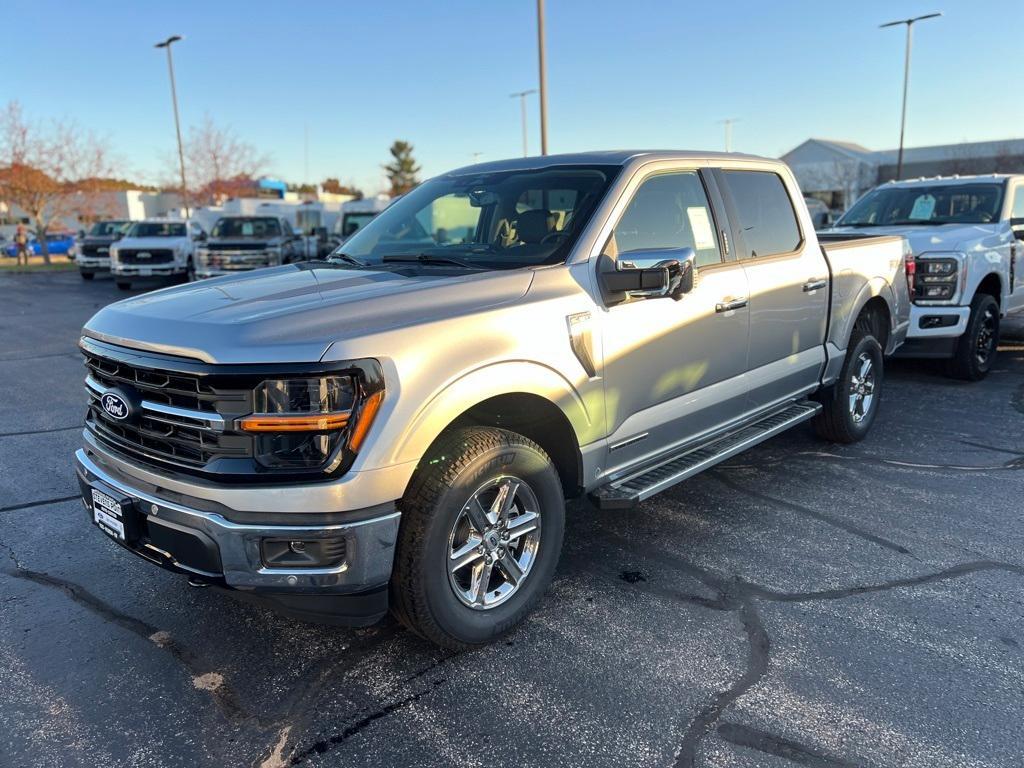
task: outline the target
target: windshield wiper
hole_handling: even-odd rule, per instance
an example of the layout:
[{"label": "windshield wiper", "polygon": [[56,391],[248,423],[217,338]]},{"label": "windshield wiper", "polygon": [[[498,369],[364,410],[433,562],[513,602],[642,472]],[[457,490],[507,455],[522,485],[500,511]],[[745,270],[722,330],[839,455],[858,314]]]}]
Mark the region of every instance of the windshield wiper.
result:
[{"label": "windshield wiper", "polygon": [[462,268],[478,270],[483,268],[453,257],[441,255],[435,255],[424,253],[419,254],[407,254],[387,256],[383,257],[382,262],[397,262],[431,264],[446,264],[458,266]]},{"label": "windshield wiper", "polygon": [[327,257],[327,261],[331,261],[338,260],[358,266],[363,267],[370,266],[365,263],[348,254],[340,252],[334,252]]}]

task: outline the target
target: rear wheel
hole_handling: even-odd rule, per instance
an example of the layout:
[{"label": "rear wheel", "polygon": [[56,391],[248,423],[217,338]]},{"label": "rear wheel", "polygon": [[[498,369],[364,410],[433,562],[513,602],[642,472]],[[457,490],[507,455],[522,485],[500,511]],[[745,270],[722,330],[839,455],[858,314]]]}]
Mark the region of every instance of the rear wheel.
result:
[{"label": "rear wheel", "polygon": [[833,442],[852,443],[863,439],[870,430],[877,413],[884,370],[884,360],[881,346],[866,324],[858,323],[858,327],[854,330],[838,380],[819,397],[823,408],[814,421],[815,428],[820,437]]},{"label": "rear wheel", "polygon": [[950,376],[969,381],[978,381],[986,376],[995,362],[1000,328],[999,305],[995,298],[988,294],[977,294],[971,302],[971,310],[966,331],[960,338],[953,356],[948,362],[947,371]]},{"label": "rear wheel", "polygon": [[402,519],[391,587],[391,603],[396,616],[417,634],[444,647],[462,649],[491,642],[519,624],[535,606],[552,579],[560,553],[564,528],[565,503],[559,478],[550,458],[537,444],[514,432],[491,428],[465,428],[442,437],[423,460],[401,503]]}]

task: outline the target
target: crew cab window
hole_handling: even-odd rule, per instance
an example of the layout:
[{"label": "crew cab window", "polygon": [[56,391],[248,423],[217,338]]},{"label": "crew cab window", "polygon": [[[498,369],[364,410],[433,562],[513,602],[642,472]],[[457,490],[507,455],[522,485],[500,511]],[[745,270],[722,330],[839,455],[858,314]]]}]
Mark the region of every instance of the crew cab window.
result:
[{"label": "crew cab window", "polygon": [[726,185],[734,203],[745,243],[746,251],[738,254],[740,258],[758,258],[793,252],[800,246],[801,236],[790,197],[782,180],[777,173],[758,171],[728,171],[723,171]]},{"label": "crew cab window", "polygon": [[607,252],[620,258],[634,251],[657,249],[690,247],[695,250],[697,267],[722,262],[711,211],[702,182],[696,172],[675,172],[653,176],[641,184],[615,228]]}]

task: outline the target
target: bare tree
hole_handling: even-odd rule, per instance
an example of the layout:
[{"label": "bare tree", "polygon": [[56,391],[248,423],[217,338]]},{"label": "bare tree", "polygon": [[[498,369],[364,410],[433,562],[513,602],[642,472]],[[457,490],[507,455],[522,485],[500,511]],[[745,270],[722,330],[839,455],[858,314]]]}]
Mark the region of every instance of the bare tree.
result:
[{"label": "bare tree", "polygon": [[[185,144],[186,172],[190,188],[190,197],[198,204],[218,204],[228,197],[238,196],[251,188],[255,180],[265,169],[269,162],[268,156],[260,152],[252,145],[238,138],[230,128],[217,126],[207,114],[200,125],[191,127]],[[177,156],[168,160],[168,167],[173,166],[173,173],[168,171],[169,179],[177,174]],[[165,186],[172,189],[177,188],[177,183],[169,182]]]},{"label": "bare tree", "polygon": [[106,143],[91,133],[84,132],[65,120],[47,127],[27,121],[18,102],[9,102],[0,113],[0,199],[21,209],[31,218],[45,263],[50,263],[46,234],[54,223],[70,215],[85,215],[97,205],[97,181],[113,175],[112,160]]}]

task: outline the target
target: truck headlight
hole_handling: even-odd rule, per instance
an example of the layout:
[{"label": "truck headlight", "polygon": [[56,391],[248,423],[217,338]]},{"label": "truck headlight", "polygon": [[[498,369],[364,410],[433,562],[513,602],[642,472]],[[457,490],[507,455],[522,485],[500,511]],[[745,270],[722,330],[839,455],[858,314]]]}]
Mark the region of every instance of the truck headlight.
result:
[{"label": "truck headlight", "polygon": [[357,451],[376,414],[383,396],[383,388],[367,387],[365,381],[350,375],[268,380],[263,382],[254,391],[254,413],[239,420],[238,429],[253,434],[255,459],[264,466],[276,469],[325,467],[328,471],[338,465],[344,448]]},{"label": "truck headlight", "polygon": [[954,253],[930,253],[918,255],[914,272],[913,291],[913,300],[924,303],[953,303],[958,296],[963,273],[963,255]]}]

